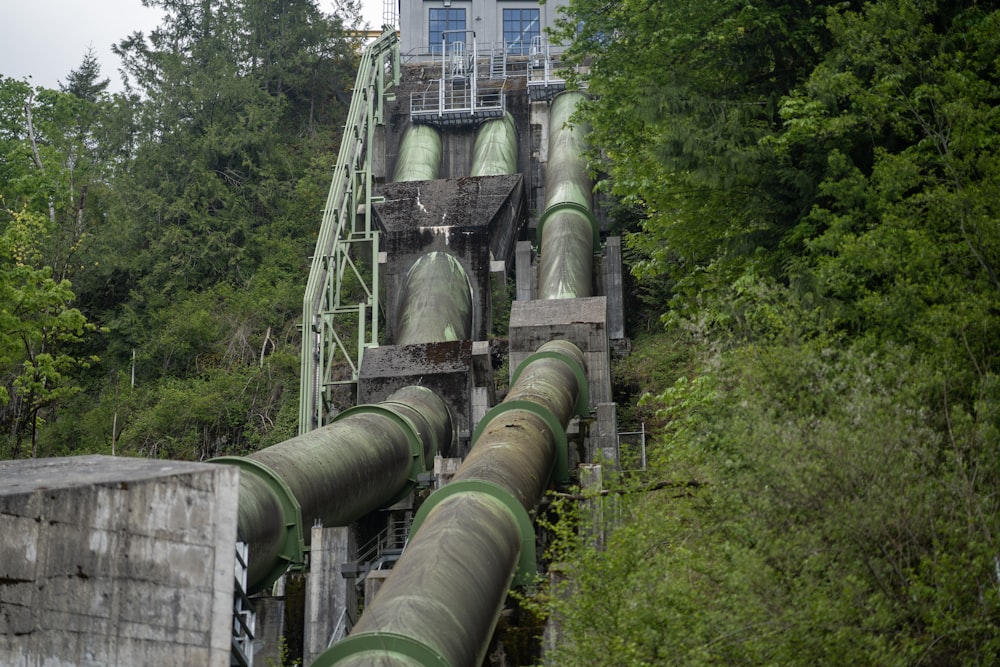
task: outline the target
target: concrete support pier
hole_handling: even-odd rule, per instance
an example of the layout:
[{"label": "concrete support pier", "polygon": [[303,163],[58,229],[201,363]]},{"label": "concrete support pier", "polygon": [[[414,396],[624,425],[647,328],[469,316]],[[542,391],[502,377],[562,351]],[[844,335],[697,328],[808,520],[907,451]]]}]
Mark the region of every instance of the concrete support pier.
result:
[{"label": "concrete support pier", "polygon": [[354,580],[343,577],[343,565],[357,560],[357,550],[354,526],[340,527],[313,526],[310,559],[310,570],[306,585],[306,602],[304,632],[303,663],[309,665],[333,643],[345,637],[356,621],[357,599]]},{"label": "concrete support pier", "polygon": [[589,385],[589,395],[591,406],[611,401],[611,377],[607,320],[607,298],[602,296],[589,298],[516,301],[512,304],[509,332],[510,340],[510,371],[514,372],[522,361],[533,353],[545,342],[559,339],[573,342],[584,354]]},{"label": "concrete support pier", "polygon": [[228,666],[231,652],[239,470],[231,466],[100,456],[0,462],[0,629],[0,664],[18,667],[85,665],[97,666],[174,665]]}]

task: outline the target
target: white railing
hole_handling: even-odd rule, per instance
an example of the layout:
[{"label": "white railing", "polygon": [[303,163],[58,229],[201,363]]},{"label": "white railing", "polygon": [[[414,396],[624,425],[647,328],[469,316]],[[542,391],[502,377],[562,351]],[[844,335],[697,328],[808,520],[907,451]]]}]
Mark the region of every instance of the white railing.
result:
[{"label": "white railing", "polygon": [[640,431],[622,432],[617,433],[617,464],[623,470],[645,470],[647,466],[646,447],[646,437],[645,424],[642,423]]}]

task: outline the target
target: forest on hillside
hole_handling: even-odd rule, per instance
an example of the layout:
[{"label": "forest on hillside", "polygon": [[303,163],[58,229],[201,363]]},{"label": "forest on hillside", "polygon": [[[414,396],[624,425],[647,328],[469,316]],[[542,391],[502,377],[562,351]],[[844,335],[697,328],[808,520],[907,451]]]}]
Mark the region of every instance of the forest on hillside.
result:
[{"label": "forest on hillside", "polygon": [[315,0],[244,0],[240,2],[153,0],[165,12],[161,26],[147,34],[130,34],[114,47],[124,64],[124,92],[111,94],[96,57],[89,53],[55,91],[5,77],[0,80],[0,458],[98,453],[193,459],[248,452],[296,434],[301,299],[361,46],[344,31],[358,21],[358,3],[342,3],[340,16],[322,14]]},{"label": "forest on hillside", "polygon": [[617,384],[646,395],[631,415],[653,427],[646,470],[623,473],[600,501],[609,530],[600,549],[590,516],[579,533],[556,521],[557,540],[550,552],[566,579],[535,601],[554,608],[563,628],[550,665],[988,665],[1000,661],[1000,144],[1000,3],[921,0],[816,1],[572,0],[559,34],[572,43],[572,62],[591,65],[579,78],[591,95],[583,116],[593,125],[591,165],[625,235],[644,317],[635,322],[635,350],[618,371]]},{"label": "forest on hillside", "polygon": [[[555,536],[549,555],[566,578],[522,600],[559,620],[560,636],[545,660],[555,665],[850,664],[909,665],[994,664],[1000,659],[1000,276],[1000,3],[971,1],[571,0],[557,33],[590,96],[580,115],[592,126],[590,160],[602,199],[626,241],[634,287],[633,354],[615,367],[625,427],[644,421],[651,433],[643,471],[631,460],[586,507],[602,506],[607,529],[600,538],[574,501],[555,496],[544,518]],[[58,91],[0,78],[0,458],[97,453],[188,459],[243,453],[293,436],[297,417],[298,323],[303,286],[360,48],[344,34],[345,17],[323,15],[313,0],[151,0],[167,14],[159,30],[121,40],[127,88],[112,95],[95,59],[87,57]]]}]

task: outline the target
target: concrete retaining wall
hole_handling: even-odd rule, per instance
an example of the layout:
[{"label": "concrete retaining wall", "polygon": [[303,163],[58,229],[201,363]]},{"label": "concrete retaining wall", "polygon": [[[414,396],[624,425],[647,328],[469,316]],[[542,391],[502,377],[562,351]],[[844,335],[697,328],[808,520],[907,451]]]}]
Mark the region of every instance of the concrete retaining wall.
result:
[{"label": "concrete retaining wall", "polygon": [[228,665],[231,645],[239,470],[228,466],[96,456],[0,462],[0,664],[9,666],[150,665]]}]

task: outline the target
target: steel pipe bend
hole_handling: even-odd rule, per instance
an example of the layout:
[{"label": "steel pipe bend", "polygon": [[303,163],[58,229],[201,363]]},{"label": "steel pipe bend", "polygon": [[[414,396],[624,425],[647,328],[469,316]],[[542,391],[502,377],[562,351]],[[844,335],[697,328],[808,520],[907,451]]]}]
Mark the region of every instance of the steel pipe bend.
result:
[{"label": "steel pipe bend", "polygon": [[398,324],[394,342],[400,345],[466,340],[472,338],[472,288],[464,268],[457,258],[447,253],[437,251],[425,254],[418,258],[407,273],[400,290]]},{"label": "steel pipe bend", "polygon": [[449,450],[456,430],[446,404],[426,387],[401,388],[384,403],[355,407],[342,413],[331,424],[243,457],[222,457],[211,461],[240,467],[238,533],[249,547],[248,589],[253,593],[269,586],[289,567],[303,564],[303,550],[310,537],[309,528],[318,522],[328,526],[346,525],[369,512],[394,502],[416,485],[417,475],[431,465],[435,453]]},{"label": "steel pipe bend", "polygon": [[518,151],[518,138],[516,124],[509,112],[505,112],[504,117],[487,121],[478,128],[473,151],[472,166],[470,172],[471,176],[507,175],[517,173]]},{"label": "steel pipe bend", "polygon": [[396,182],[401,182],[425,180],[434,180],[438,178],[442,153],[442,141],[439,132],[429,125],[411,125],[405,133],[401,142],[393,179]]}]

